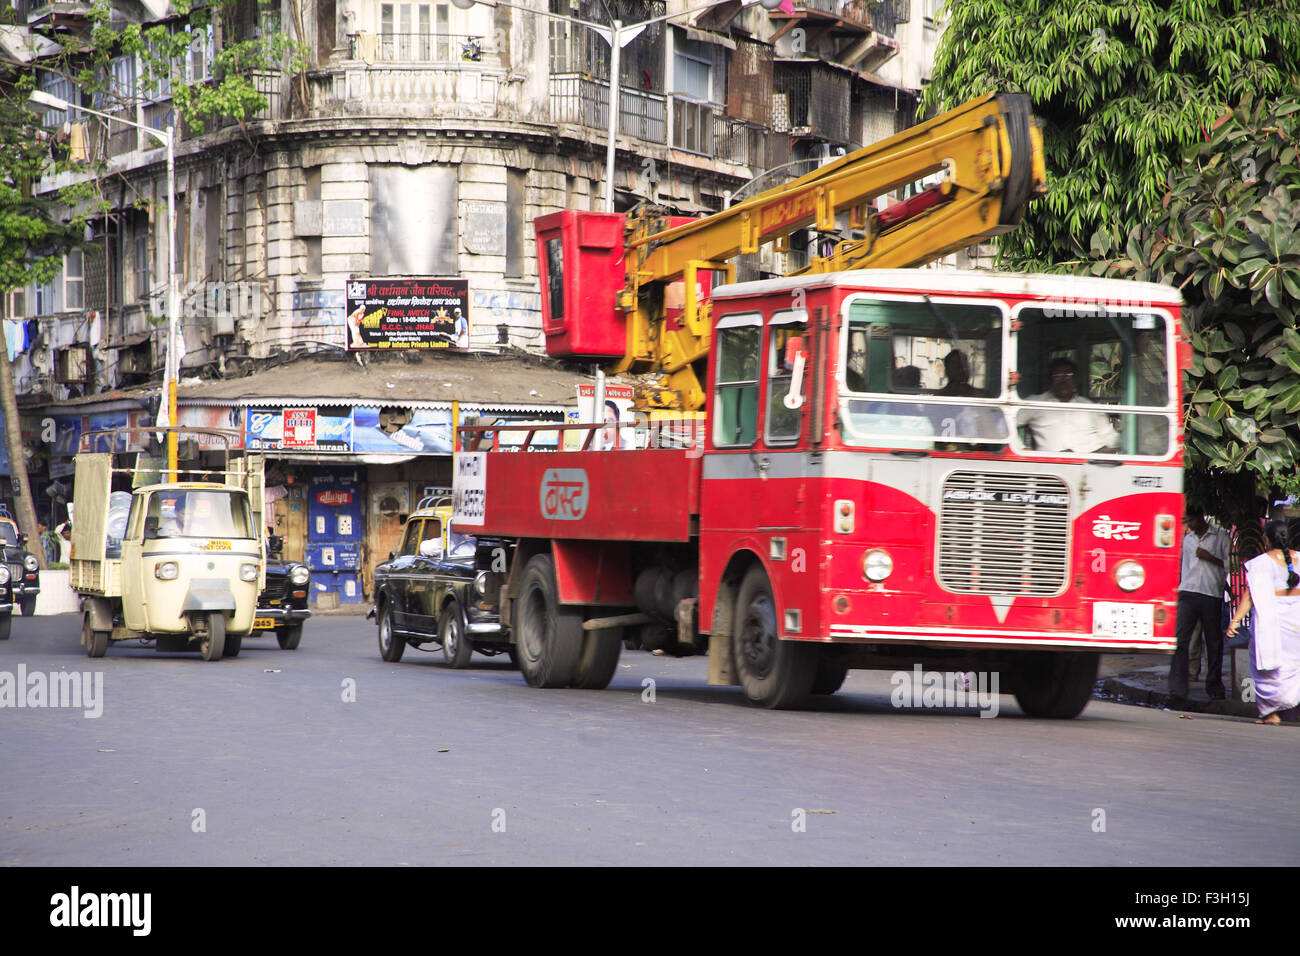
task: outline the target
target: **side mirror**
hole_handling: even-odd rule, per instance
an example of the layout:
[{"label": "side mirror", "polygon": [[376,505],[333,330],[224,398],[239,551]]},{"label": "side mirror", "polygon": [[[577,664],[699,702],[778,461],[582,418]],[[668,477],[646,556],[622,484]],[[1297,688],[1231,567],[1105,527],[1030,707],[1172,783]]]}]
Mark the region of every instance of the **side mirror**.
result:
[{"label": "side mirror", "polygon": [[278,558],[282,555],[284,544],[283,536],[275,535],[269,535],[267,541],[268,554]]},{"label": "side mirror", "polygon": [[160,525],[160,518],[156,516],[152,516],[145,519],[144,530],[144,538],[147,540],[157,538]]},{"label": "side mirror", "polygon": [[29,536],[25,533],[20,532],[18,535],[18,543],[25,546],[29,540]]}]

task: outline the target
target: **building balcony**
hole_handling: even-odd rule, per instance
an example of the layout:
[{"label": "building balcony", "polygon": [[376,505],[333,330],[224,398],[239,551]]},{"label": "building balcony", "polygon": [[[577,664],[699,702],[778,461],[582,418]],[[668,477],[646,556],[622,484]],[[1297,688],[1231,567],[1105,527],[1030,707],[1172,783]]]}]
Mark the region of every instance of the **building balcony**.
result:
[{"label": "building balcony", "polygon": [[[579,74],[552,74],[549,89],[550,121],[555,124],[579,126],[604,132],[608,129],[609,86],[607,82],[594,80]],[[665,95],[621,87],[619,93],[620,104],[618,130],[621,135],[659,144],[667,143],[667,109]]]}]

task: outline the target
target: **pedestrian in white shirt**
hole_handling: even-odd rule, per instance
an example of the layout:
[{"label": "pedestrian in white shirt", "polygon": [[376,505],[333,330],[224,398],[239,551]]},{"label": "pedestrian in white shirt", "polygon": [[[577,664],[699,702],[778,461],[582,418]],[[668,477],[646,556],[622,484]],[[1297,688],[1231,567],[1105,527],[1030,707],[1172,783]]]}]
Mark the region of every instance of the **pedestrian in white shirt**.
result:
[{"label": "pedestrian in white shirt", "polygon": [[[1021,412],[1019,424],[1026,428],[1036,450],[1049,452],[1094,453],[1115,453],[1118,449],[1119,436],[1106,413],[1086,413],[1081,411],[1036,408]],[[1030,401],[1066,403],[1073,405],[1094,405],[1091,401],[1077,394],[1078,368],[1072,360],[1060,356],[1048,365],[1049,391],[1028,397]]]},{"label": "pedestrian in white shirt", "polygon": [[1199,621],[1206,657],[1206,691],[1210,699],[1223,699],[1226,695],[1222,675],[1224,592],[1226,588],[1229,541],[1225,531],[1208,523],[1203,514],[1192,512],[1184,517],[1186,532],[1182,543],[1180,580],[1176,622],[1176,648],[1169,672],[1169,693],[1175,698],[1186,698],[1189,692],[1188,669],[1189,647],[1193,630]]}]

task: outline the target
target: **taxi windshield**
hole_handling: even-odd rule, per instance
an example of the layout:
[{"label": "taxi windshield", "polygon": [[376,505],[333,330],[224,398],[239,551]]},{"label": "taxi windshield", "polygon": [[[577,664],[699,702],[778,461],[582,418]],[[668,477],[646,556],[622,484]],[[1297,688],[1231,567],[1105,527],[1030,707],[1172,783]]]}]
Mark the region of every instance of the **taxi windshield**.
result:
[{"label": "taxi windshield", "polygon": [[172,490],[156,492],[152,495],[146,517],[146,538],[255,538],[246,496],[241,491],[211,490]]}]

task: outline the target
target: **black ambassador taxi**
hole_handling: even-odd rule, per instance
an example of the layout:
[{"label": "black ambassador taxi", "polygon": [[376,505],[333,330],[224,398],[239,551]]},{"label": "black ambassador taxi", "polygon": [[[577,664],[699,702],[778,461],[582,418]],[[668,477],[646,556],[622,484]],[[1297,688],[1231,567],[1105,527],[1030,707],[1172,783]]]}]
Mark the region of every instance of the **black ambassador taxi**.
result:
[{"label": "black ambassador taxi", "polygon": [[264,590],[260,593],[251,636],[261,636],[274,632],[280,647],[287,650],[297,650],[302,637],[304,622],[311,617],[308,601],[310,592],[310,568],[302,562],[282,559],[283,541],[281,536],[269,535],[266,542],[266,581]]},{"label": "black ambassador taxi", "polygon": [[[514,653],[497,613],[497,602],[508,560],[505,544],[458,532],[447,499],[425,499],[406,521],[399,549],[375,569],[374,606],[367,616],[377,621],[380,655],[387,662],[398,662],[408,645],[421,650],[426,643],[441,646],[445,662],[456,669],[466,666],[475,651],[488,656]],[[494,562],[493,548],[502,549]]]}]

